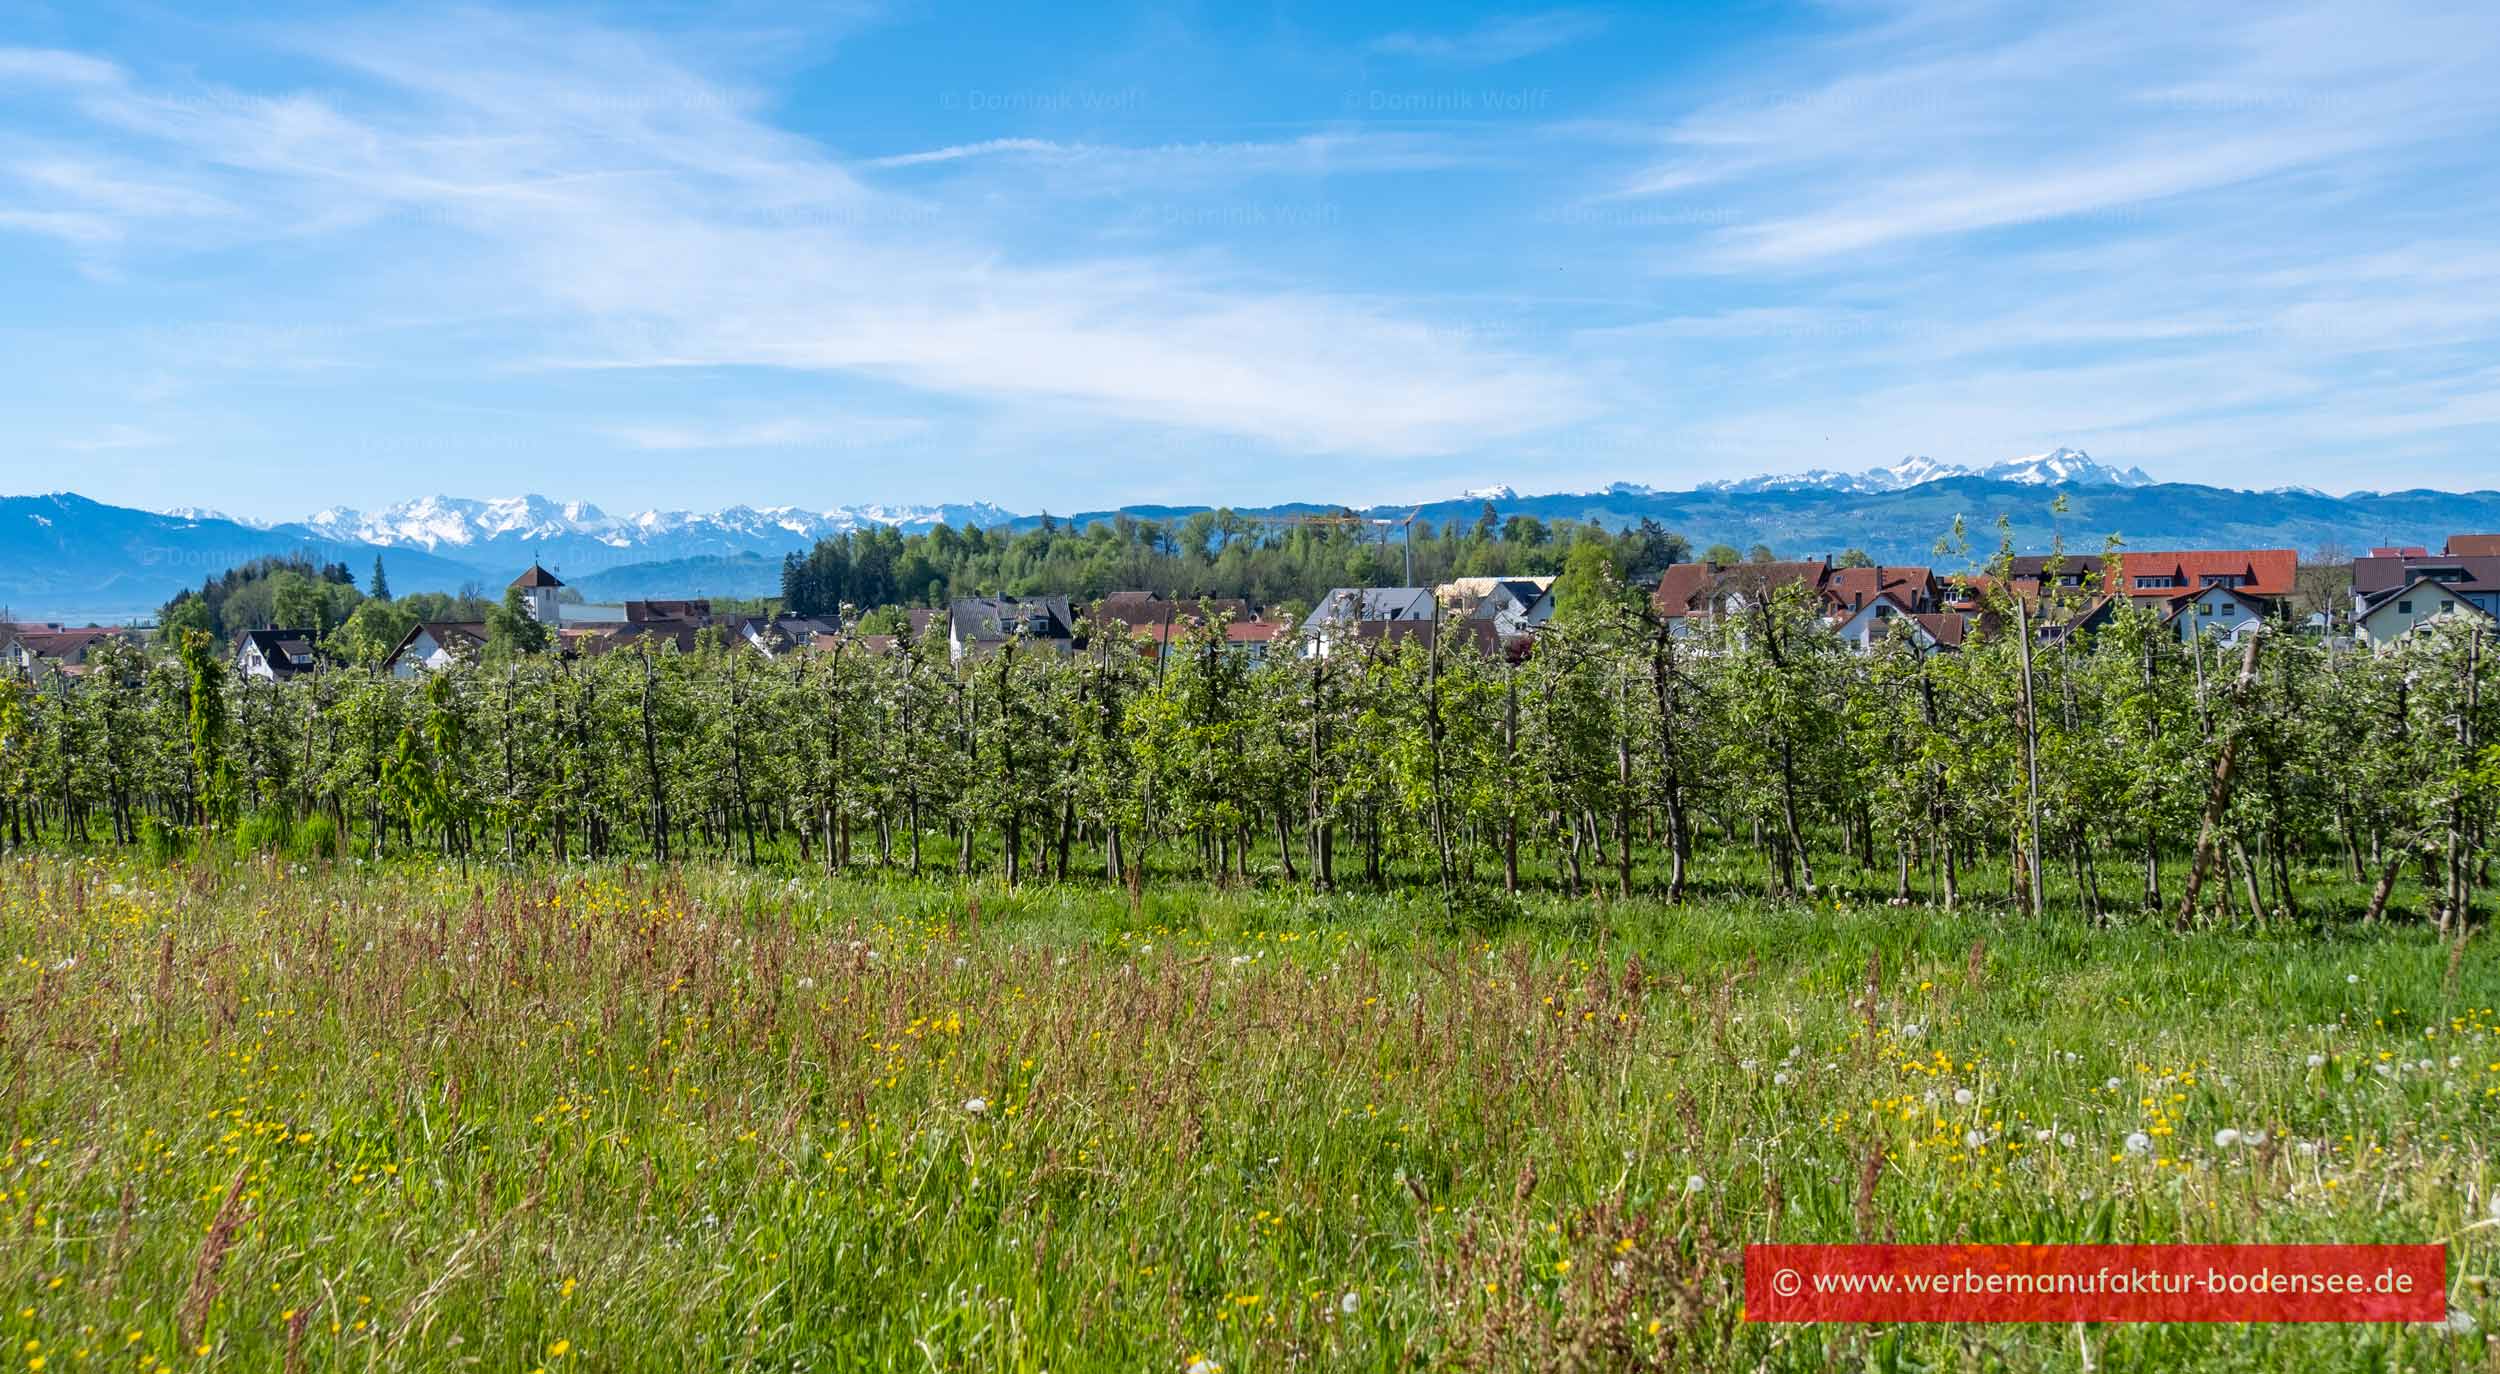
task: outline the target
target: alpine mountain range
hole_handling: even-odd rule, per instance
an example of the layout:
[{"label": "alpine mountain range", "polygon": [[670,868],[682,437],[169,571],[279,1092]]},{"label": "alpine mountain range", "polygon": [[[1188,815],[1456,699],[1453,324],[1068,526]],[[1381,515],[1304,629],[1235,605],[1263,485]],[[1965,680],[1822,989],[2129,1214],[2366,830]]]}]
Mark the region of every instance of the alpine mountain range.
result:
[{"label": "alpine mountain range", "polygon": [[[293,522],[262,523],[194,505],[150,512],[61,494],[0,497],[0,606],[19,618],[110,621],[144,617],[177,591],[256,556],[299,552],[347,565],[361,577],[378,556],[398,590],[496,589],[536,559],[596,600],[644,596],[768,596],[778,591],[781,558],[827,537],[884,526],[915,534],[939,526],[1026,529],[1054,516],[1013,512],[992,504],[731,507],[713,512],[648,510],[618,517],[587,502],[532,495],[485,500],[432,496],[369,512],[333,506]],[[2358,491],[2336,496],[2303,487],[2253,491],[2161,482],[2139,468],[2104,465],[2078,449],[2062,448],[1977,467],[1917,457],[1852,473],[1819,469],[1703,483],[1681,491],[1622,481],[1592,492],[1524,494],[1511,482],[1478,487],[1445,499],[1351,508],[1378,523],[1383,539],[1411,515],[1437,524],[1495,514],[1624,526],[1650,519],[1701,546],[1765,544],[1791,558],[1862,549],[1881,561],[1928,562],[1958,516],[1983,557],[2003,516],[2018,548],[2095,550],[2113,536],[2136,548],[2286,546],[2306,551],[2387,543],[2435,545],[2454,529],[2500,527],[2500,492]],[[1210,506],[1141,505],[1055,516],[1075,525],[1118,517],[1172,521]],[[1322,500],[1235,510],[1253,518],[1349,509]]]}]

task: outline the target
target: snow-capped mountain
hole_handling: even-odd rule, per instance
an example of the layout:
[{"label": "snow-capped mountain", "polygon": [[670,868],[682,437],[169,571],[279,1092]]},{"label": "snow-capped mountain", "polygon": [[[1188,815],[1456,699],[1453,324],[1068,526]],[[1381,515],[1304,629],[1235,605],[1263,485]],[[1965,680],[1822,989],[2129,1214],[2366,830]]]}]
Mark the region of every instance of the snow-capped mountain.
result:
[{"label": "snow-capped mountain", "polygon": [[915,533],[940,524],[994,526],[1016,520],[1015,514],[989,503],[891,506],[868,504],[816,512],[786,505],[759,509],[741,505],[714,512],[650,510],[627,516],[611,516],[585,501],[558,502],[536,494],[492,500],[432,496],[367,513],[344,507],[322,509],[303,523],[319,537],[343,542],[468,553],[494,546],[594,544],[616,551],[649,551],[656,557],[675,557],[698,551],[679,546],[724,544],[737,551],[761,551],[759,546],[802,548],[820,538],[882,524]]},{"label": "snow-capped mountain", "polygon": [[227,522],[255,529],[264,529],[268,527],[267,522],[231,515],[216,509],[194,505],[186,505],[165,509],[159,513],[176,520],[196,523],[203,522]]},{"label": "snow-capped mountain", "polygon": [[2100,463],[2081,450],[2062,448],[1977,467],[1913,455],[1893,465],[1849,473],[1822,469],[1700,484],[1700,491],[1753,492],[1817,488],[1854,493],[1896,492],[1947,478],[1973,477],[2022,485],[2062,485],[2136,487],[2153,485],[2154,479],[2137,467],[2118,468]]},{"label": "snow-capped mountain", "polygon": [[1468,489],[1459,494],[1461,500],[1507,501],[1517,499],[1518,493],[1514,487],[1506,483]]}]

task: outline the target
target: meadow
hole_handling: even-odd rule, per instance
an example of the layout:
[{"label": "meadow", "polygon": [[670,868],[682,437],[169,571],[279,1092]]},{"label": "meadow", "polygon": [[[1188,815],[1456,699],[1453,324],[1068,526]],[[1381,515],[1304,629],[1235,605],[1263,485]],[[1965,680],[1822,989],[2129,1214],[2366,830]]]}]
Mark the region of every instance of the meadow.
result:
[{"label": "meadow", "polygon": [[[10,1367],[31,1370],[602,1370],[1955,1369],[2494,1369],[2500,1325],[2500,980],[2485,935],[2443,940],[2425,927],[2173,929],[1840,900],[1495,898],[1454,914],[1429,893],[1337,894],[1195,884],[1119,890],[733,868],[20,856],[0,865],[0,1145],[0,1323]],[[2449,1247],[2452,1315],[2445,1325],[1762,1326],[1741,1320],[1741,1246],[1764,1240],[2439,1242]]]}]

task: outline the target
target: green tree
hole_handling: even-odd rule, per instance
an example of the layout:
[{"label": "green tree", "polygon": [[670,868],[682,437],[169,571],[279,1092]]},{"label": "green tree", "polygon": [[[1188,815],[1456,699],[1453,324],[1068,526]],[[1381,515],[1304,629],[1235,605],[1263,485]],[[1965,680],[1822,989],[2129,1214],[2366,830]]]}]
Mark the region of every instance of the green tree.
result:
[{"label": "green tree", "polygon": [[197,800],[197,823],[204,829],[212,829],[230,819],[235,794],[228,745],[229,723],[223,689],[228,672],[215,637],[200,628],[184,631],[178,650],[188,681],[188,722],[191,766]]},{"label": "green tree", "polygon": [[487,640],[486,655],[489,661],[500,663],[522,656],[544,652],[548,642],[547,628],[532,613],[520,588],[508,588],[502,601],[486,614]]}]

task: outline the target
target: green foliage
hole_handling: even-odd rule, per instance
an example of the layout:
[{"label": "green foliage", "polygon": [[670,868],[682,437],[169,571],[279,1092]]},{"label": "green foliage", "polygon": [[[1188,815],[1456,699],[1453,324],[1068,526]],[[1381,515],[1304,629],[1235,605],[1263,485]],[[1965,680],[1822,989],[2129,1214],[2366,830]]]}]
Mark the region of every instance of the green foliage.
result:
[{"label": "green foliage", "polygon": [[274,628],[307,630],[318,636],[342,623],[363,599],[344,564],[319,564],[300,556],[268,556],[245,563],[204,581],[198,590],[181,592],[158,612],[165,643],[179,644],[181,631],[196,629],[212,632],[222,642],[230,642],[246,630]]},{"label": "green foliage", "polygon": [[544,652],[548,642],[548,629],[532,614],[522,589],[510,587],[498,605],[487,613],[487,656],[490,662],[507,662],[515,657]]},{"label": "green foliage", "polygon": [[313,815],[293,825],[287,834],[286,851],[291,858],[300,862],[317,862],[335,859],[341,855],[343,849],[335,823],[326,815]]},{"label": "green foliage", "polygon": [[290,839],[293,828],[287,815],[282,812],[268,811],[254,811],[242,817],[234,828],[234,848],[239,857],[248,858],[263,854],[282,852]]},{"label": "green foliage", "polygon": [[1393,532],[1340,512],[1337,524],[1276,523],[1221,510],[1195,513],[1176,523],[1121,516],[1080,527],[1054,524],[1020,532],[941,528],[912,536],[884,526],[823,540],[806,555],[790,554],[781,568],[781,602],[793,614],[830,617],[844,607],[943,606],[951,597],[976,594],[1065,595],[1085,601],[1115,590],[1152,590],[1188,600],[1204,596],[1244,598],[1260,606],[1316,604],[1332,587],[1395,584],[1406,577],[1410,558],[1414,582],[1428,586],[1459,577],[1560,573],[1572,549],[1593,542],[1610,550],[1620,577],[1651,576],[1689,553],[1688,543],[1649,520],[1616,533],[1595,524],[1520,516]]},{"label": "green foliage", "polygon": [[194,1370],[1120,1369],[1470,1369],[2205,1371],[2483,1368],[2466,1323],[1903,1324],[1883,1331],[1742,1321],[1744,1242],[2443,1244],[2456,1309],[2492,1329],[2500,1102],[2489,952],[2407,929],[2366,941],[2281,930],[2200,938],[1833,902],[1694,901],[1284,893],[1196,883],[1145,894],[948,882],[876,883],[727,866],[530,864],[465,876],[429,858],[347,868],[209,864],[187,871],[43,856],[12,864],[0,924],[18,982],[0,1038],[15,1075],[7,1178],[24,1219],[104,1218],[0,1249],[0,1297],[15,1361]]}]

